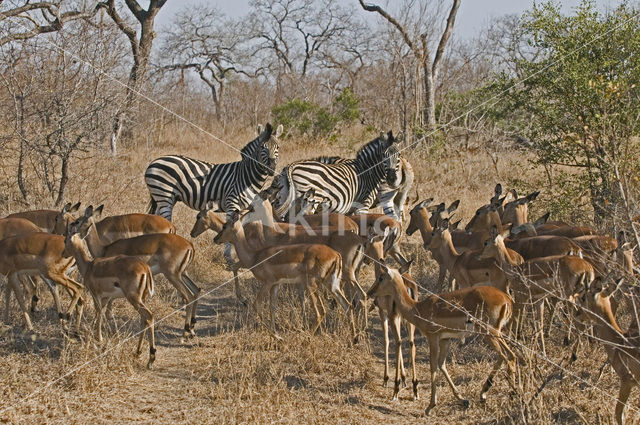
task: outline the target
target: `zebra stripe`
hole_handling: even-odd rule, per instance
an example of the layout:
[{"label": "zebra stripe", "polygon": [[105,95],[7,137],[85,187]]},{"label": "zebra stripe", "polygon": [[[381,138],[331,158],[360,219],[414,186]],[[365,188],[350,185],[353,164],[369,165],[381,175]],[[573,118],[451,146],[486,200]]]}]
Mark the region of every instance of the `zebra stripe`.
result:
[{"label": "zebra stripe", "polygon": [[274,203],[274,209],[278,216],[283,216],[293,204],[295,199],[313,189],[315,201],[326,201],[329,211],[342,213],[365,212],[373,205],[381,185],[385,180],[392,183],[398,181],[399,157],[393,136],[390,131],[387,136],[381,135],[360,149],[355,159],[336,159],[336,157],[326,157],[296,162],[287,166],[274,180],[271,191],[277,193]]},{"label": "zebra stripe", "polygon": [[240,211],[247,207],[256,194],[262,190],[268,177],[273,175],[278,156],[278,146],[277,137],[282,133],[282,126],[278,127],[276,134],[272,136],[272,127],[268,123],[265,130],[254,140],[241,149],[242,160],[233,163],[213,164],[179,155],[164,156],[151,162],[145,171],[145,180],[151,196],[151,204],[150,213],[159,215],[171,221],[174,204],[181,201],[191,208],[197,210],[213,209],[226,212],[227,216],[234,211]]}]

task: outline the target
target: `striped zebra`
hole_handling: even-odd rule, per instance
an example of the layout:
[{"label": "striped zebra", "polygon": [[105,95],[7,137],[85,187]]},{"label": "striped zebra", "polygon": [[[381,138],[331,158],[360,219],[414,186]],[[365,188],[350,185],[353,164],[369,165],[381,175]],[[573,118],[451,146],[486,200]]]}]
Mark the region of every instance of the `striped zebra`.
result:
[{"label": "striped zebra", "polygon": [[212,164],[178,155],[164,156],[151,162],[145,171],[145,180],[151,196],[150,213],[159,215],[171,221],[174,204],[181,201],[191,208],[200,211],[207,209],[226,212],[228,217],[233,211],[240,211],[247,207],[256,194],[262,190],[268,177],[274,175],[278,157],[278,138],[282,133],[282,125],[278,126],[276,133],[272,135],[272,126],[268,123],[263,132],[259,126],[257,138],[249,143],[241,149],[242,160],[236,162],[221,164]]},{"label": "striped zebra", "polygon": [[[386,181],[381,184],[375,200],[370,209],[380,206],[385,214],[404,223],[407,217],[406,206],[406,201],[413,184],[414,178],[414,173],[411,164],[404,158],[400,156],[400,166],[396,181],[390,184]],[[354,160],[336,156],[329,157],[323,156],[312,160],[328,164],[347,163]],[[323,199],[320,203],[317,199],[313,200],[306,199],[306,203],[316,202],[315,211],[319,212],[323,211],[327,212],[329,206],[327,200]]]},{"label": "striped zebra", "polygon": [[295,200],[313,188],[315,200],[326,200],[329,211],[343,213],[356,213],[367,212],[375,202],[380,188],[384,182],[394,185],[399,179],[400,161],[395,139],[391,131],[386,135],[382,134],[361,148],[354,159],[342,159],[335,161],[327,157],[316,160],[304,160],[289,164],[274,180],[270,191],[274,194],[274,209],[278,217],[283,217]]}]

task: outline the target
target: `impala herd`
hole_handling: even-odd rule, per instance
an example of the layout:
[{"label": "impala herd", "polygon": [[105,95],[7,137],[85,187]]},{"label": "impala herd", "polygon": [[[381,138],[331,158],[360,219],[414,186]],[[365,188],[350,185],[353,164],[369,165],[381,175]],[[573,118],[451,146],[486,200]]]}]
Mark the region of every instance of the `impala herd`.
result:
[{"label": "impala herd", "polygon": [[[305,293],[311,301],[315,320],[310,329],[313,334],[321,328],[326,312],[323,295],[328,293],[349,316],[350,326],[355,340],[366,326],[369,297],[378,309],[383,328],[385,353],[384,384],[389,380],[389,323],[396,343],[396,367],[393,397],[394,401],[407,377],[401,349],[401,321],[407,321],[412,363],[412,396],[418,398],[414,334],[415,327],[426,337],[429,347],[431,375],[431,398],[426,414],[436,406],[436,372],[442,371],[455,397],[466,406],[470,403],[461,396],[445,365],[451,342],[474,334],[483,335],[498,357],[481,390],[480,399],[483,403],[497,373],[504,363],[510,385],[515,392],[520,328],[531,322],[540,341],[540,355],[546,357],[545,339],[557,313],[566,321],[575,322],[581,333],[588,333],[587,324],[593,324],[593,338],[604,345],[609,362],[622,380],[614,412],[618,424],[624,423],[624,412],[632,388],[640,382],[640,330],[636,287],[630,284],[634,273],[633,252],[622,231],[615,239],[587,227],[548,221],[548,215],[529,222],[528,205],[538,197],[538,191],[520,198],[514,189],[504,195],[499,184],[489,202],[478,209],[463,231],[453,217],[460,203],[438,204],[431,199],[413,202],[406,225],[382,214],[346,215],[322,213],[322,204],[304,205],[298,217],[302,225],[276,221],[267,191],[259,194],[245,213],[231,213],[227,222],[211,211],[200,211],[191,232],[192,239],[212,229],[216,244],[232,243],[238,260],[233,266],[237,298],[242,299],[237,274],[240,268],[249,269],[260,285],[254,305],[259,320],[268,298],[270,309],[268,322],[264,322],[270,334],[281,341],[275,321],[279,285],[288,283],[299,287],[305,321]],[[4,319],[9,322],[10,295],[13,290],[28,330],[33,330],[30,313],[36,309],[38,280],[43,280],[51,290],[61,322],[75,321],[72,336],[79,336],[86,290],[95,301],[97,339],[101,343],[103,318],[111,316],[111,304],[115,298],[126,298],[140,316],[142,326],[137,353],[147,335],[149,344],[148,368],[155,361],[154,315],[147,305],[155,286],[154,276],[162,273],[184,301],[185,315],[183,339],[193,337],[200,289],[185,271],[194,258],[194,244],[179,235],[169,221],[156,215],[130,214],[101,218],[102,206],[78,213],[80,205],[67,204],[60,210],[41,210],[16,213],[0,220],[0,274],[7,276]],[[411,263],[399,248],[403,232],[408,236],[419,231],[424,247],[439,266],[438,285],[442,288],[449,275],[447,292],[429,294],[420,301],[418,292],[427,290],[408,274]],[[629,329],[623,332],[616,320],[617,305],[624,305],[634,314]],[[375,281],[366,291],[359,277],[361,266],[373,262]],[[57,286],[64,286],[72,301],[63,312]],[[396,260],[399,270],[385,263],[387,256]],[[535,306],[533,319],[527,316],[528,306]],[[550,309],[545,330],[545,303]]]}]

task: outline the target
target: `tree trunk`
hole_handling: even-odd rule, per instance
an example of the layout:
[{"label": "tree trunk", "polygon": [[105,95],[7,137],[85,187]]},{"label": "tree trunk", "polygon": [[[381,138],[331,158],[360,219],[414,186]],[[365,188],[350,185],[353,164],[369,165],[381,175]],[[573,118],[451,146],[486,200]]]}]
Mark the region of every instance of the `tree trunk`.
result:
[{"label": "tree trunk", "polygon": [[57,198],[55,202],[55,206],[57,207],[63,202],[69,177],[68,178],[69,165],[68,167],[69,159],[68,155],[61,158],[61,177],[60,179]]}]

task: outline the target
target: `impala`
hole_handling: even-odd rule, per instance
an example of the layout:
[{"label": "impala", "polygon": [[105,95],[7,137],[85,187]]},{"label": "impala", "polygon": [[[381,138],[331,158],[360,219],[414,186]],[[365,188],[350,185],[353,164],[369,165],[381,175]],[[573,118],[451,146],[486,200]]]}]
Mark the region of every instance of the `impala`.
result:
[{"label": "impala", "polygon": [[232,214],[231,220],[225,223],[221,232],[216,235],[214,242],[218,244],[227,243],[233,244],[243,266],[250,269],[252,273],[261,285],[254,306],[259,318],[262,319],[261,308],[268,294],[270,299],[270,330],[273,336],[281,340],[276,331],[274,319],[278,285],[282,283],[301,285],[309,291],[316,315],[317,321],[313,328],[312,334],[318,329],[324,317],[325,312],[321,298],[319,303],[323,312],[319,312],[315,293],[321,283],[327,285],[338,302],[345,310],[349,310],[349,304],[340,286],[340,277],[342,273],[342,263],[340,254],[328,246],[319,244],[300,244],[281,246],[275,246],[258,250],[253,250],[245,238],[244,230],[238,212]]},{"label": "impala", "polygon": [[[521,255],[514,251],[507,248],[502,235],[498,233],[497,228],[492,228],[491,238],[487,240],[480,258],[496,260],[499,269],[502,274],[501,282],[506,282],[508,287],[498,286],[502,289],[510,288],[513,292],[519,311],[524,304],[532,298],[537,301],[549,295],[552,306],[552,317],[555,310],[555,305],[559,299],[566,299],[565,295],[573,295],[583,282],[591,282],[595,277],[594,267],[588,262],[579,257],[572,255],[565,255],[537,258],[525,261]],[[544,332],[544,303],[540,302],[540,318],[538,322],[543,352],[545,352]],[[560,282],[559,287],[555,286],[556,281]]]},{"label": "impala", "polygon": [[615,406],[615,416],[617,423],[621,425],[625,424],[624,410],[629,398],[631,391],[640,381],[640,327],[637,316],[632,322],[627,332],[623,332],[616,320],[611,304],[611,295],[621,286],[623,278],[619,280],[614,284],[608,284],[600,278],[596,278],[592,283],[584,286],[574,299],[577,300],[579,306],[578,317],[583,317],[594,325],[594,332],[597,338],[604,343],[604,347],[608,357],[608,361],[620,378],[620,387]]},{"label": "impala", "polygon": [[408,262],[402,253],[399,246],[400,240],[402,233],[402,224],[398,221],[384,214],[367,213],[367,214],[352,215],[351,219],[358,223],[358,231],[361,236],[367,236],[372,232],[379,235],[386,235],[384,241],[384,258],[390,254],[401,266],[405,266]]},{"label": "impala", "polygon": [[[147,214],[133,213],[106,217],[99,221],[95,222],[96,229],[95,229],[105,243],[111,243],[121,239],[125,239],[147,234],[176,234],[175,226],[169,221],[164,218],[154,214]],[[102,213],[103,205],[101,205],[94,210],[94,215],[98,216]]]},{"label": "impala", "polygon": [[136,310],[140,316],[142,328],[137,349],[137,355],[141,353],[142,343],[147,332],[149,336],[149,359],[146,367],[151,368],[155,359],[156,349],[154,339],[154,318],[152,313],[145,304],[146,300],[154,294],[154,283],[150,267],[144,262],[135,257],[121,256],[94,259],[88,249],[85,239],[94,229],[92,225],[82,228],[82,221],[75,221],[67,227],[64,243],[64,255],[74,255],[85,285],[89,290],[93,298],[97,315],[96,326],[97,337],[99,342],[103,341],[101,328],[105,309],[114,299],[125,298]]},{"label": "impala", "polygon": [[[410,236],[416,231],[420,232],[423,242],[424,249],[428,251],[431,241],[431,236],[434,230],[434,222],[441,216],[441,212],[445,210],[444,203],[430,210],[434,211],[431,219],[428,214],[432,198],[430,198],[415,205],[410,212],[410,222],[405,233]],[[452,240],[457,252],[464,252],[465,250],[480,249],[484,241],[488,236],[488,232],[478,232],[470,234],[464,231],[458,230],[450,231]],[[437,250],[431,254],[439,265],[438,286],[442,286],[446,274],[447,268],[442,257]],[[450,276],[450,285],[453,289],[453,276]]]},{"label": "impala", "polygon": [[78,210],[80,206],[80,202],[79,202],[72,206],[71,203],[67,203],[61,210],[35,210],[22,212],[11,214],[5,218],[23,218],[29,220],[41,229],[41,231],[63,235],[67,225],[76,218],[71,214]]},{"label": "impala", "polygon": [[447,293],[435,294],[419,302],[411,298],[408,293],[402,277],[398,270],[384,266],[380,275],[369,292],[370,296],[380,297],[385,296],[392,297],[400,315],[419,329],[426,337],[429,343],[431,376],[431,401],[425,412],[427,416],[436,405],[436,375],[438,368],[442,371],[455,397],[467,406],[469,402],[461,397],[446,368],[446,358],[448,354],[451,340],[465,337],[473,332],[485,332],[489,343],[499,355],[498,359],[482,388],[481,401],[485,401],[487,392],[493,383],[493,379],[503,362],[507,363],[510,384],[515,386],[515,375],[516,357],[504,340],[502,330],[511,318],[513,307],[509,296],[496,288],[485,286],[469,288]]},{"label": "impala", "polygon": [[[386,388],[389,378],[389,321],[392,325],[392,330],[396,346],[396,373],[394,383],[394,389],[392,400],[398,400],[398,396],[400,389],[400,378],[404,387],[406,384],[406,373],[403,360],[402,351],[401,324],[402,326],[403,317],[399,314],[398,309],[391,296],[376,296],[372,306],[377,306],[382,326],[384,342],[385,356],[385,363],[383,380],[383,384]],[[418,382],[416,372],[416,364],[415,327],[412,323],[408,322],[408,335],[410,346],[410,354],[412,365],[412,371],[413,377],[412,381],[413,395],[414,400],[418,400]],[[409,262],[399,270],[401,274],[405,288],[411,299],[418,301],[418,286],[412,278],[407,272],[412,262]],[[376,278],[383,272],[380,266],[384,264],[381,258],[376,264]]]},{"label": "impala", "polygon": [[521,225],[528,222],[528,205],[531,201],[535,200],[540,193],[539,191],[533,192],[526,196],[519,198],[514,188],[509,192],[514,196],[514,200],[504,204],[502,213],[500,215],[501,221],[503,226],[510,224],[513,226]]},{"label": "impala", "polygon": [[[97,229],[97,225],[93,220],[94,209],[90,205],[82,216],[72,224],[82,233],[86,235],[86,242],[92,256],[97,257],[111,257],[119,255],[133,256],[147,263],[150,267],[153,274],[163,274],[179,293],[185,304],[185,323],[182,339],[195,335],[193,327],[196,321],[197,300],[200,289],[187,275],[186,269],[194,258],[194,249],[193,244],[178,235],[171,233],[157,233],[141,235],[126,239],[121,239],[111,243],[106,243]],[[85,232],[87,228],[92,228],[92,232]]]},{"label": "impala", "polygon": [[[31,221],[23,218],[5,218],[0,220],[0,241],[10,237],[42,232],[42,229]],[[37,286],[30,276],[27,276],[27,281],[29,284],[28,294],[30,294],[31,304],[30,311],[35,313],[38,300],[36,292]],[[59,297],[57,287],[52,281],[45,279],[53,297],[58,316],[62,318],[62,311]],[[8,285],[5,289],[6,309],[7,315],[9,310],[10,288]]]},{"label": "impala", "polygon": [[41,232],[11,237],[0,241],[0,274],[7,276],[8,280],[8,289],[5,293],[7,307],[5,311],[5,321],[8,322],[10,290],[13,290],[23,313],[26,325],[29,330],[33,329],[25,302],[22,286],[19,280],[19,276],[41,276],[68,289],[72,295],[72,300],[66,315],[67,319],[76,307],[76,332],[79,331],[79,326],[82,315],[82,308],[83,304],[81,300],[83,285],[68,277],[65,273],[73,263],[73,259],[64,255],[64,236]]}]

